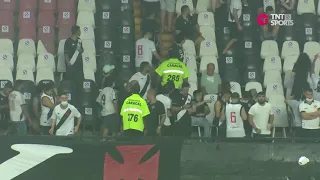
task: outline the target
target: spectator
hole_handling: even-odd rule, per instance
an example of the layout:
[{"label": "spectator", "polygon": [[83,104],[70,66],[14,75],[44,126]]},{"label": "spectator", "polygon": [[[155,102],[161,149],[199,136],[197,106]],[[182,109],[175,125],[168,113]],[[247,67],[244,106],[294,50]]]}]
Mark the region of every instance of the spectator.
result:
[{"label": "spectator", "polygon": [[189,6],[185,5],[181,7],[181,14],[176,20],[175,26],[176,34],[182,33],[186,39],[188,39],[194,41],[196,47],[198,51],[201,43],[204,39],[201,35],[199,26],[196,23],[192,18]]},{"label": "spectator", "polygon": [[[172,26],[173,18],[175,10],[175,6],[176,0],[160,0],[161,12],[161,32],[165,32],[165,28],[167,25],[167,30],[168,32],[172,32]],[[167,24],[166,21],[166,17],[167,19]]]},{"label": "spectator", "polygon": [[289,106],[290,109],[293,114],[293,120],[291,126],[293,127],[293,131],[295,136],[301,135],[301,128],[302,124],[301,115],[299,110],[299,106],[302,102],[301,100],[297,100],[295,99],[291,96],[289,96],[286,100],[286,102]]},{"label": "spectator", "polygon": [[143,0],[142,5],[143,3],[143,16],[146,17],[150,14],[153,13],[159,12],[160,8],[160,4],[159,1],[161,0]]},{"label": "spectator", "polygon": [[213,13],[216,13],[216,10],[221,7],[221,6],[224,2],[221,0],[211,0],[211,9]]},{"label": "spectator", "polygon": [[231,88],[230,82],[226,81],[224,82],[222,82],[221,86],[221,90],[220,90],[223,95],[224,92],[228,92],[226,93],[230,92]]},{"label": "spectator", "polygon": [[243,4],[248,4],[250,8],[254,9],[255,10],[254,12],[256,18],[256,15],[263,13],[264,4],[263,0],[243,0],[246,2]]},{"label": "spectator", "polygon": [[[82,118],[80,112],[72,105],[68,103],[68,95],[66,94],[62,94],[61,93],[60,98],[61,103],[54,108],[51,118],[51,128],[48,132],[52,135],[61,136],[72,136],[78,132]],[[75,120],[76,118],[77,123],[75,127]]]},{"label": "spectator", "polygon": [[132,81],[130,82],[125,83],[125,86],[121,88],[118,94],[118,107],[119,111],[121,109],[123,104],[125,100],[126,99],[130,96],[132,95],[131,90],[131,83],[137,82],[136,81]]},{"label": "spectator", "polygon": [[11,82],[7,82],[4,87],[2,91],[0,91],[0,129],[5,129],[7,130],[8,125],[10,118],[9,101],[8,96],[9,98],[9,95],[12,91],[12,84]]},{"label": "spectator", "polygon": [[188,82],[184,82],[182,85],[181,90],[177,90],[177,89],[170,94],[170,98],[172,101],[172,105],[171,109],[172,115],[172,119],[174,122],[174,132],[176,136],[189,137],[191,134],[191,119],[190,114],[194,113],[194,111],[191,105],[191,100],[192,98],[190,94],[188,94],[190,86]]},{"label": "spectator", "polygon": [[280,6],[280,12],[278,12],[282,14],[285,13],[292,13],[292,11],[294,11],[295,4],[296,0],[279,0],[278,2]]},{"label": "spectator", "polygon": [[169,50],[170,59],[167,60],[160,64],[160,66],[156,69],[156,73],[159,75],[159,79],[161,79],[161,85],[163,86],[169,81],[174,81],[175,87],[176,88],[180,87],[184,81],[187,81],[187,79],[189,76],[189,72],[185,64],[179,60],[176,54],[171,50],[170,52]]},{"label": "spectator", "polygon": [[115,85],[116,77],[115,67],[114,65],[110,65],[106,64],[105,66],[104,64],[102,71],[103,69],[103,77],[101,83],[101,89],[103,89],[104,88],[105,82],[109,82],[111,81],[113,85]]},{"label": "spectator", "polygon": [[292,91],[291,95],[296,99],[303,99],[302,97],[303,93],[303,89],[306,89],[310,87],[310,85],[308,82],[312,81],[310,77],[311,73],[311,61],[309,57],[306,53],[302,53],[298,58],[294,66],[292,71],[293,73],[293,79],[294,79],[292,87]]},{"label": "spectator", "polygon": [[119,131],[120,125],[120,120],[118,116],[118,106],[117,102],[116,93],[114,89],[113,88],[113,83],[110,81],[106,81],[104,86],[105,86],[103,90],[102,90],[97,98],[96,102],[102,107],[101,113],[102,119],[102,137],[107,137],[109,133],[113,135],[111,136],[115,136]]},{"label": "spectator", "polygon": [[135,65],[138,69],[139,68],[141,63],[143,62],[147,62],[151,65],[152,65],[152,61],[153,55],[160,63],[161,59],[159,55],[156,50],[154,42],[150,40],[152,37],[152,33],[150,32],[145,32],[144,37],[136,41],[136,52]]},{"label": "spectator", "polygon": [[211,100],[208,100],[204,101],[204,97],[202,92],[201,90],[197,90],[193,92],[193,97],[195,98],[192,104],[193,107],[195,112],[193,113],[192,113],[191,117],[192,123],[191,121],[192,126],[196,126],[203,127],[204,129],[204,137],[210,137],[210,130],[211,126],[209,122],[206,118],[206,117],[210,112],[210,110],[207,104],[211,102]]},{"label": "spectator", "polygon": [[120,115],[122,116],[122,125],[123,135],[126,136],[142,136],[148,131],[144,128],[149,126],[147,126],[147,121],[146,116],[150,114],[146,101],[140,97],[139,93],[140,91],[140,87],[138,82],[136,81],[131,81],[131,83],[130,83],[132,95],[125,99],[125,100],[122,106]]},{"label": "spectator", "polygon": [[[242,32],[243,28],[241,25],[240,18],[242,14],[242,4],[241,0],[232,0],[230,4],[230,8],[229,19],[228,17],[230,31],[231,35],[231,39],[228,43],[223,51],[223,54],[226,54],[227,52],[235,42],[242,39]],[[259,0],[255,0],[253,1],[257,1]]]},{"label": "spectator", "polygon": [[215,111],[215,116],[213,121],[213,125],[219,129],[219,136],[225,137],[226,133],[226,126],[225,122],[221,121],[222,113],[225,108],[225,107],[229,102],[231,95],[231,91],[223,91],[222,94],[215,103],[214,107]]},{"label": "spectator", "polygon": [[[268,40],[276,40],[278,35],[279,29],[279,25],[272,26],[270,21],[269,24],[266,25],[261,27],[262,28],[261,31],[260,38],[261,36],[261,41]],[[267,8],[266,6],[266,14],[268,14],[270,20],[271,13],[272,14],[274,14],[274,10],[272,6],[268,6]]]},{"label": "spectator", "polygon": [[171,110],[170,110],[172,106],[172,101],[169,97],[169,96],[173,90],[175,90],[173,81],[169,81],[165,86],[162,91],[162,94],[158,94],[156,97],[157,100],[163,103],[163,104],[165,108],[165,115],[166,119],[165,119],[163,124],[161,128],[161,135],[164,136],[172,136],[173,134],[171,123],[170,119],[172,115]]},{"label": "spectator", "polygon": [[178,59],[182,62],[184,61],[184,51],[182,45],[184,44],[185,40],[185,38],[183,34],[181,33],[177,34],[175,34],[174,39],[174,41],[170,50],[169,49],[169,53],[171,52],[176,55]]},{"label": "spectator", "polygon": [[221,119],[226,121],[226,137],[231,138],[229,137],[236,138],[241,138],[246,136],[244,125],[244,121],[248,120],[247,119],[247,115],[243,106],[241,105],[240,100],[240,96],[237,92],[231,94],[231,103],[227,104],[225,108],[225,111],[222,112],[222,116]]},{"label": "spectator", "polygon": [[148,107],[150,111],[150,113],[147,117],[148,121],[147,126],[147,135],[150,136],[156,136],[156,135],[160,136],[161,134],[161,130],[164,125],[164,123],[166,119],[166,112],[164,104],[156,99],[156,91],[153,89],[149,89],[147,95],[148,103]]},{"label": "spectator", "polygon": [[153,39],[155,39],[156,32],[159,30],[159,25],[156,20],[155,17],[156,12],[154,11],[152,11],[147,14],[146,15],[143,20],[142,20],[140,29],[143,35],[144,34],[147,32],[151,32],[152,34]]},{"label": "spectator", "polygon": [[313,90],[310,88],[308,88],[304,90],[304,96],[307,98],[299,105],[299,109],[302,119],[302,128],[300,133],[299,134],[300,137],[320,137],[320,127],[319,125],[320,121],[319,116],[320,118],[320,111],[319,113],[320,106],[320,102],[316,100],[313,100]]},{"label": "spectator", "polygon": [[259,92],[258,95],[258,103],[255,104],[250,108],[249,113],[249,122],[253,129],[253,136],[256,137],[267,137],[271,135],[271,128],[273,123],[274,117],[274,115],[272,111],[272,105],[265,101],[265,96],[264,92]]},{"label": "spectator", "polygon": [[28,107],[25,101],[24,95],[22,93],[23,83],[18,83],[14,89],[15,90],[11,92],[9,96],[10,116],[13,130],[16,132],[16,135],[27,135],[27,128],[26,119],[30,125],[31,123],[32,125],[32,120],[28,111]]},{"label": "spectator", "polygon": [[41,134],[44,135],[50,135],[49,132],[49,131],[51,128],[51,117],[54,109],[56,105],[56,99],[54,95],[54,84],[46,84],[44,88],[44,90],[41,96],[41,107],[40,124]]},{"label": "spectator", "polygon": [[140,65],[140,71],[136,73],[130,78],[129,82],[133,81],[134,80],[138,81],[140,87],[141,87],[139,95],[145,99],[147,99],[147,92],[150,88],[151,82],[151,75],[149,74],[151,70],[151,67],[149,63],[147,62],[142,62]]},{"label": "spectator", "polygon": [[32,109],[33,110],[31,114],[37,119],[38,122],[39,120],[39,125],[40,125],[41,109],[41,97],[43,93],[43,84],[38,84],[36,88],[36,93],[34,97],[33,96],[32,106],[33,104]]},{"label": "spectator", "polygon": [[207,63],[207,69],[206,73],[202,73],[201,80],[201,86],[203,90],[203,92],[206,92],[206,94],[219,94],[221,89],[221,79],[219,74],[217,73],[215,73],[215,66],[213,63],[209,63],[208,65]]},{"label": "spectator", "polygon": [[65,75],[65,79],[71,81],[72,85],[72,92],[75,92],[72,96],[77,98],[72,98],[74,106],[75,105],[78,109],[80,106],[82,94],[80,94],[83,92],[78,90],[83,88],[83,82],[84,78],[83,67],[82,54],[84,50],[83,51],[82,42],[80,38],[79,38],[81,34],[81,31],[79,26],[73,26],[71,30],[72,34],[72,36],[66,40],[64,47],[65,58],[67,66],[67,70]]},{"label": "spectator", "polygon": [[[242,97],[240,101],[242,106],[244,109],[248,117],[248,115],[249,109],[256,103],[254,99],[252,97],[251,93],[248,91],[246,91],[242,93]],[[252,132],[252,128],[249,123],[248,121],[243,121],[246,134],[247,137],[251,137]]]}]

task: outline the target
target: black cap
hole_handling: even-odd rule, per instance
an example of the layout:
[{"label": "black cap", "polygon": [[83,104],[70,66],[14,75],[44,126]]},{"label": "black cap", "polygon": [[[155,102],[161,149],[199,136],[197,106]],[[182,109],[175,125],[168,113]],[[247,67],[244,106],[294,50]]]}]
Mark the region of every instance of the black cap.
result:
[{"label": "black cap", "polygon": [[235,92],[231,94],[231,98],[234,99],[239,99],[240,97],[240,95],[236,92]]}]

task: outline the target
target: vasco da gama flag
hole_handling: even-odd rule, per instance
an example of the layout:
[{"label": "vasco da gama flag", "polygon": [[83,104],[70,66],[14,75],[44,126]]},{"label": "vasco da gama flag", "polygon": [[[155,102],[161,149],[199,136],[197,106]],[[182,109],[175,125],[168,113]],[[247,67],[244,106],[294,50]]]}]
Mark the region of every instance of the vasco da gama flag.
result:
[{"label": "vasco da gama flag", "polygon": [[0,137],[0,180],[70,180],[74,179],[79,180],[179,180],[180,174],[180,158],[181,154],[182,140],[162,138],[155,140],[148,140],[144,139],[131,141],[125,141],[105,142],[93,141],[87,142],[79,139],[52,137]]}]

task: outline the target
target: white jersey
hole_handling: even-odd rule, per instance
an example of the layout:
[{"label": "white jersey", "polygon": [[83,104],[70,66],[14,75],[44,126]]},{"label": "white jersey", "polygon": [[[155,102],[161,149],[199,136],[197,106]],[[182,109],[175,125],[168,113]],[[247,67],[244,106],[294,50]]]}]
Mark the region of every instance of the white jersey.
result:
[{"label": "white jersey", "polygon": [[43,105],[42,100],[45,97],[49,98],[52,103],[55,104],[55,100],[54,96],[51,96],[44,93],[42,93],[41,98],[41,108],[40,125],[43,126],[51,126],[51,117],[53,110],[52,110],[49,108]]},{"label": "white jersey", "polygon": [[227,137],[245,137],[245,132],[243,122],[241,115],[242,105],[240,104],[235,104],[231,103],[226,105],[225,114],[226,112],[226,121],[227,129],[226,131]]},{"label": "white jersey", "polygon": [[170,109],[172,104],[172,100],[168,97],[162,94],[160,94],[156,96],[156,99],[162,103],[163,103],[163,104],[165,108],[166,118],[164,122],[165,127],[166,126],[170,126],[171,124],[170,120],[167,113],[168,109]]},{"label": "white jersey", "polygon": [[116,101],[116,94],[113,88],[109,87],[105,87],[100,93],[96,101],[102,106],[101,116],[107,116],[116,113],[114,105],[114,101]]},{"label": "white jersey", "polygon": [[129,82],[133,81],[134,80],[138,81],[138,82],[140,86],[140,94],[141,92],[145,86],[147,82],[148,78],[148,76],[150,80],[149,80],[147,88],[144,94],[144,95],[141,96],[145,99],[147,99],[147,93],[150,88],[151,82],[151,76],[149,74],[145,75],[144,75],[140,72],[135,73],[130,79]]},{"label": "white jersey", "polygon": [[136,41],[136,50],[135,65],[136,67],[140,67],[140,64],[143,62],[149,62],[151,66],[152,62],[152,58],[153,56],[152,52],[156,51],[155,45],[154,42],[146,38],[142,38]]},{"label": "white jersey", "polygon": [[25,119],[25,117],[22,110],[22,105],[26,105],[25,99],[23,94],[21,92],[17,91],[13,91],[9,96],[10,115],[11,121],[24,121]]},{"label": "white jersey", "polygon": [[71,112],[66,120],[62,125],[56,132],[56,135],[59,136],[64,136],[73,135],[74,133],[74,118],[80,118],[81,116],[80,112],[72,105],[68,104],[67,108],[63,109],[62,109],[60,105],[56,106],[53,111],[53,113],[51,119],[56,120],[56,126],[57,126],[61,119],[66,113],[70,108]]}]

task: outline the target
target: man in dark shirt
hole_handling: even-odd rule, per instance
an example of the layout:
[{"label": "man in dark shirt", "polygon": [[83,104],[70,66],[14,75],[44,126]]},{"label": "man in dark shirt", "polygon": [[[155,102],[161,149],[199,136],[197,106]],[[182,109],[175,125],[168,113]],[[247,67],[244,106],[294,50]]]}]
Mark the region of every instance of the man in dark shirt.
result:
[{"label": "man in dark shirt", "polygon": [[[245,91],[242,95],[242,99],[240,101],[242,106],[245,110],[245,111],[248,116],[248,113],[251,107],[252,106],[256,103],[252,98],[251,94],[249,93],[251,92]],[[243,121],[244,125],[245,132],[247,137],[251,137],[252,129],[251,125],[247,122],[249,121]]]},{"label": "man in dark shirt", "polygon": [[148,136],[152,136],[161,135],[161,129],[163,126],[164,122],[166,118],[166,114],[165,109],[163,103],[157,100],[156,97],[156,91],[153,89],[149,89],[147,93],[147,98],[149,102],[148,105],[150,112],[150,113],[147,117],[147,134]]},{"label": "man in dark shirt", "polygon": [[170,50],[168,51],[171,52],[179,57],[178,59],[182,62],[184,61],[184,51],[182,45],[184,44],[185,40],[183,33],[179,33],[175,35],[174,40],[174,41]]},{"label": "man in dark shirt", "polygon": [[72,36],[65,41],[64,50],[65,57],[67,68],[64,79],[69,80],[71,81],[72,85],[72,92],[73,92],[72,96],[76,98],[72,98],[72,104],[76,106],[76,108],[79,108],[81,101],[82,93],[81,89],[83,88],[82,84],[84,79],[83,67],[82,54],[84,50],[82,46],[82,43],[80,39],[81,31],[79,26],[74,26],[71,28]]},{"label": "man in dark shirt", "polygon": [[184,82],[182,85],[182,89],[180,90],[177,89],[172,92],[169,97],[172,101],[172,105],[171,109],[172,113],[172,118],[174,130],[174,134],[177,136],[188,137],[190,137],[192,128],[191,125],[191,118],[190,114],[194,113],[194,111],[192,107],[191,106],[191,96],[192,95],[188,94],[190,86],[188,82]]},{"label": "man in dark shirt", "polygon": [[4,87],[3,91],[0,92],[0,129],[7,129],[9,121],[10,121],[9,108],[9,102],[8,97],[9,95],[12,91],[12,84],[11,82],[7,82]]}]

